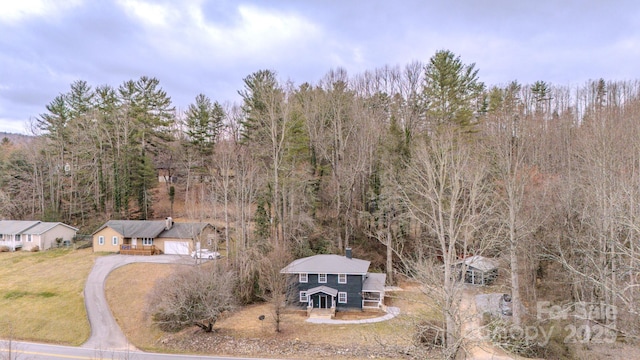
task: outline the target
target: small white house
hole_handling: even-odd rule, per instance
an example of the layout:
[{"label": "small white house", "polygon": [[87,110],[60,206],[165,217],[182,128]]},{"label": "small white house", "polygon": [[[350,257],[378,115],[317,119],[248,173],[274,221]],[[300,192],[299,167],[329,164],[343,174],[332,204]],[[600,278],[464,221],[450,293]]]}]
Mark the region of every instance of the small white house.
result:
[{"label": "small white house", "polygon": [[18,249],[27,250],[31,250],[36,246],[41,250],[45,250],[58,246],[57,239],[61,239],[60,242],[71,241],[76,235],[78,229],[63,223],[59,222],[25,221],[19,220],[0,220],[0,246],[7,246],[13,251]]}]

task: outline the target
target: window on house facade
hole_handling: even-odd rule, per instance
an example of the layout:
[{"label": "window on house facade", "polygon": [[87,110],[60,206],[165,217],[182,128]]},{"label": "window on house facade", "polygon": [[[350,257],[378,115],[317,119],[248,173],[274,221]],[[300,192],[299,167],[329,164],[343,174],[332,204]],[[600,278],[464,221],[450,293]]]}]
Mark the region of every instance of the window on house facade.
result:
[{"label": "window on house facade", "polygon": [[112,245],[118,245],[118,238],[117,236],[113,236],[112,239]]},{"label": "window on house facade", "polygon": [[4,235],[0,233],[0,239],[1,241],[4,237]]},{"label": "window on house facade", "polygon": [[98,240],[99,245],[104,245],[105,240],[104,236],[99,236]]},{"label": "window on house facade", "polygon": [[302,283],[307,283],[308,281],[308,274],[306,273],[300,273],[299,276],[299,282]]},{"label": "window on house facade", "polygon": [[27,238],[27,242],[32,242],[32,236],[31,234],[27,234],[26,236]]},{"label": "window on house facade", "polygon": [[347,303],[347,293],[345,292],[338,292],[338,303]]},{"label": "window on house facade", "polygon": [[306,303],[308,302],[308,298],[307,293],[306,291],[300,291],[299,296],[299,297],[300,302]]},{"label": "window on house facade", "polygon": [[326,283],[327,281],[327,274],[318,274],[318,282],[321,283]]},{"label": "window on house facade", "polygon": [[20,242],[21,240],[21,236],[20,234],[16,234],[15,237],[15,241]]},{"label": "window on house facade", "polygon": [[347,282],[347,275],[345,274],[338,274],[338,283],[341,284],[346,284]]},{"label": "window on house facade", "polygon": [[142,244],[145,245],[153,245],[153,238],[143,238],[142,240]]}]

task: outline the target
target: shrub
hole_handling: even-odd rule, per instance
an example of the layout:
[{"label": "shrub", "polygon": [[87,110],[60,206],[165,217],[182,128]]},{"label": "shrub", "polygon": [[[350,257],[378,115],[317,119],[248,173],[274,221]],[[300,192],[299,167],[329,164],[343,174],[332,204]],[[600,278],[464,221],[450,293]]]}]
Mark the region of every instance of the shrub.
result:
[{"label": "shrub", "polygon": [[174,332],[193,325],[197,326],[207,332],[211,332],[216,321],[221,314],[232,309],[234,304],[233,287],[236,280],[234,273],[225,269],[217,263],[209,266],[190,267],[178,270],[167,278],[155,284],[153,291],[150,295],[151,311],[154,322],[164,331]]},{"label": "shrub", "polygon": [[33,247],[29,250],[32,252],[37,252],[41,249],[38,248],[40,247],[36,245],[36,246]]},{"label": "shrub", "polygon": [[[563,329],[565,325],[560,323],[528,324],[524,324],[520,327],[514,328],[510,321],[507,321],[500,318],[493,317],[485,313],[483,316],[483,321],[486,325],[490,335],[491,342],[504,350],[521,356],[548,359],[573,359],[571,350],[564,341],[564,334],[556,329]],[[525,332],[518,330],[528,326],[539,328],[544,327],[551,335],[547,344],[540,338],[527,338]],[[519,331],[512,331],[514,329]]]},{"label": "shrub", "polygon": [[7,246],[0,246],[0,252],[9,252],[10,250],[11,249]]},{"label": "shrub", "polygon": [[416,325],[416,331],[414,337],[416,344],[430,349],[437,347],[441,347],[443,344],[443,339],[445,335],[444,329],[442,329],[441,325],[431,321],[423,321]]},{"label": "shrub", "polygon": [[[524,332],[512,330],[519,329],[519,327],[515,327],[508,321],[503,320],[499,318],[492,318],[492,321],[488,322],[487,327],[490,334],[490,339],[493,344],[509,352],[525,356],[530,356],[537,351],[538,343],[537,345],[538,339],[526,339]],[[486,316],[482,320],[487,321]]]}]

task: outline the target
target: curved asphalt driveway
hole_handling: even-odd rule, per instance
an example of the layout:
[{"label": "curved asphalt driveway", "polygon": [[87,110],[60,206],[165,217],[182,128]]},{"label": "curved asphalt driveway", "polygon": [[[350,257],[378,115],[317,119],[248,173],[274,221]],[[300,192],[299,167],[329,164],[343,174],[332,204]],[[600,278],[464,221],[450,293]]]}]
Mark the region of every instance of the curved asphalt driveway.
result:
[{"label": "curved asphalt driveway", "polygon": [[175,255],[139,256],[125,255],[111,255],[98,258],[89,275],[84,289],[85,305],[91,328],[91,334],[89,338],[81,347],[102,350],[135,350],[135,347],[128,342],[114,318],[111,312],[107,302],[104,290],[105,282],[107,277],[110,272],[117,268],[128,264],[141,262],[152,263],[168,263],[193,264],[191,257]]}]

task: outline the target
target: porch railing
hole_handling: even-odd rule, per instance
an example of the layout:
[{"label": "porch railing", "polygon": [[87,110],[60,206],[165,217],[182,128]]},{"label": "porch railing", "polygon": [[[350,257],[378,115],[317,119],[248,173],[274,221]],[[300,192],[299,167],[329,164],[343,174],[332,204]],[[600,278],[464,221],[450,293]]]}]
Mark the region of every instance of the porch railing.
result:
[{"label": "porch railing", "polygon": [[155,245],[138,245],[124,244],[120,246],[120,254],[127,255],[152,255],[159,254],[160,250],[155,247]]},{"label": "porch railing", "polygon": [[11,240],[0,240],[0,246],[5,246],[9,247],[12,251],[22,248],[23,244],[22,245],[22,241],[16,240],[17,241]]}]

